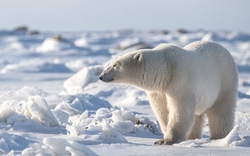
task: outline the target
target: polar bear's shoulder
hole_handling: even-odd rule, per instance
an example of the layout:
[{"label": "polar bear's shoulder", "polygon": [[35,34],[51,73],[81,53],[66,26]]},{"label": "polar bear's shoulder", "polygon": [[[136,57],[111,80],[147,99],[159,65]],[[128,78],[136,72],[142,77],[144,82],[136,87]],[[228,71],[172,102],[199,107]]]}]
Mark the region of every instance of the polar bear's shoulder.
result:
[{"label": "polar bear's shoulder", "polygon": [[176,45],[172,44],[163,43],[158,45],[153,49],[155,50],[159,50],[172,49],[177,49],[178,48],[179,50],[180,47]]}]

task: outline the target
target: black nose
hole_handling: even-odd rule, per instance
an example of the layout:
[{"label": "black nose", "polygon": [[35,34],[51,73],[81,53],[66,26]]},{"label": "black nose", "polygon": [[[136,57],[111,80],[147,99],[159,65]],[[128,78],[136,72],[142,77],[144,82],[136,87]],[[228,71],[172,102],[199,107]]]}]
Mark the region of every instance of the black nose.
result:
[{"label": "black nose", "polygon": [[98,78],[101,80],[103,80],[103,77],[101,76]]}]

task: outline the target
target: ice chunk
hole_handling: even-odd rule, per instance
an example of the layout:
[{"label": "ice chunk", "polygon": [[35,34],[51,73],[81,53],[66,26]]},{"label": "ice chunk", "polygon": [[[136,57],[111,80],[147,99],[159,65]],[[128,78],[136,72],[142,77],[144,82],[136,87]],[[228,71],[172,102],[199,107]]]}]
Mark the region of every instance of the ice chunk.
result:
[{"label": "ice chunk", "polygon": [[107,121],[103,121],[102,124],[102,128],[103,132],[102,134],[103,138],[107,141],[106,142],[116,143],[114,142],[125,143],[128,141],[123,137],[123,135],[114,129],[107,123],[105,122]]},{"label": "ice chunk", "polygon": [[55,110],[52,110],[52,112],[58,121],[60,125],[64,126],[65,128],[68,123],[69,115],[70,114],[68,114],[63,111],[59,109]]},{"label": "ice chunk", "polygon": [[20,113],[30,117],[30,118],[35,120],[46,126],[51,127],[55,126],[59,126],[59,124],[57,120],[51,111],[51,110],[48,105],[45,99],[40,96],[29,96],[27,103],[24,103],[23,107],[18,110],[19,112],[17,113]]}]

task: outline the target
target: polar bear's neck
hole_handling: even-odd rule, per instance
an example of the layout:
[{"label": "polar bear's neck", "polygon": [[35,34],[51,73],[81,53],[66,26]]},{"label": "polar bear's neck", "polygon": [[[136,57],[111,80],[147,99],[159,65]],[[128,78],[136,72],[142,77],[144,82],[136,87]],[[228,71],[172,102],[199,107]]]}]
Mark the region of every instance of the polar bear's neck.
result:
[{"label": "polar bear's neck", "polygon": [[[131,79],[134,82],[129,82],[129,84],[132,84],[146,91],[161,91],[159,92],[165,91],[165,90],[169,84],[169,83],[173,76],[173,71],[179,71],[175,68],[179,68],[180,64],[177,62],[181,61],[181,58],[185,56],[180,56],[176,57],[176,55],[182,55],[180,54],[176,54],[175,52],[171,52],[167,51],[168,52],[160,51],[156,51],[151,53],[152,56],[145,58],[150,58],[147,60],[145,59],[141,71],[143,72],[138,72],[134,75],[135,77]],[[154,53],[157,54],[158,57],[154,57]]]}]

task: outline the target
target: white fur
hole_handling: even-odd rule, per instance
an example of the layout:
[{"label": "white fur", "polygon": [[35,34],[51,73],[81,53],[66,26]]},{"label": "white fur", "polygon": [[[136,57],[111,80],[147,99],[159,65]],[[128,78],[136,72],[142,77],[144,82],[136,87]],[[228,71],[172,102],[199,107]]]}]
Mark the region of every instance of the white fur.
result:
[{"label": "white fur", "polygon": [[234,117],[234,112],[237,94],[237,84],[238,80],[236,67],[232,57],[227,50],[218,44],[210,41],[202,41],[189,44],[183,48],[170,44],[161,44],[153,49],[141,50],[126,54],[113,63],[113,65],[104,70],[100,77],[102,81],[107,82],[131,84],[145,90],[148,95],[151,106],[159,122],[164,135],[164,139],[157,141],[156,144],[171,144],[180,142],[189,139],[201,138],[204,118],[204,115],[208,115],[211,139],[217,139],[225,137],[233,127]]}]

